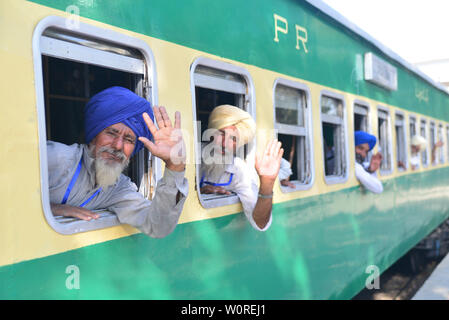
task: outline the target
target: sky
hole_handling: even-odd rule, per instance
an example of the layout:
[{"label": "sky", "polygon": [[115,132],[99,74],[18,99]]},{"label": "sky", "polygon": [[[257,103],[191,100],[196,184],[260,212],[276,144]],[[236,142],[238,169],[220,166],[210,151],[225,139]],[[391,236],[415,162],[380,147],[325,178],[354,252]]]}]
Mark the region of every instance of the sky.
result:
[{"label": "sky", "polygon": [[370,35],[410,63],[416,63],[442,59],[449,59],[449,0],[322,0],[328,5],[337,11]]}]

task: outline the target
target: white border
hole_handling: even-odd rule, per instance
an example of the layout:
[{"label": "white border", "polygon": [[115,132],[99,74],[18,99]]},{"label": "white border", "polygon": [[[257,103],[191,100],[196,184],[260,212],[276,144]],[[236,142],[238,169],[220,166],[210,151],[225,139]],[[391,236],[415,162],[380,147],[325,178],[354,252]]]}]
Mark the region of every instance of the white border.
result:
[{"label": "white border", "polygon": [[[32,40],[36,98],[36,105],[38,120],[38,131],[39,147],[41,182],[41,196],[44,213],[47,222],[56,232],[66,235],[114,226],[120,224],[116,216],[107,214],[98,220],[90,221],[76,221],[68,224],[64,224],[57,222],[51,211],[49,197],[48,175],[46,139],[46,131],[45,108],[42,60],[41,37],[46,29],[52,27],[76,33],[81,36],[102,40],[110,43],[114,43],[137,49],[143,54],[144,58],[150,65],[150,70],[147,70],[149,81],[151,81],[151,93],[144,97],[148,100],[152,101],[153,105],[157,105],[157,82],[155,60],[152,52],[148,45],[143,41],[114,31],[93,26],[80,22],[76,30],[68,27],[70,23],[69,19],[57,16],[49,16],[42,19],[37,25],[34,31]],[[161,176],[161,160],[156,158],[155,172],[156,182]],[[83,62],[89,63],[87,59]]]},{"label": "white border", "polygon": [[295,189],[294,189],[280,185],[281,191],[284,193],[288,193],[297,191],[306,190],[310,189],[313,185],[315,181],[315,170],[314,153],[313,132],[312,109],[311,94],[310,90],[308,86],[302,83],[282,78],[278,78],[274,80],[273,91],[273,119],[275,131],[277,126],[276,119],[276,103],[275,105],[276,97],[276,88],[278,84],[303,91],[306,96],[306,102],[304,120],[305,118],[306,139],[308,140],[309,148],[310,155],[309,156],[311,176],[309,182],[305,184],[301,183],[297,180],[289,181],[295,185]]}]

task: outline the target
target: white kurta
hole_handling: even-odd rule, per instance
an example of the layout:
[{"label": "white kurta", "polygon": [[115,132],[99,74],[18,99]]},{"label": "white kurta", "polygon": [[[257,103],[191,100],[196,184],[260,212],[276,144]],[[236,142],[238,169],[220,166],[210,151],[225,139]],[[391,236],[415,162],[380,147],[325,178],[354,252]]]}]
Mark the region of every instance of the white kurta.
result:
[{"label": "white kurta", "polygon": [[269,221],[263,229],[259,228],[255,222],[252,214],[258,199],[259,187],[257,183],[258,180],[256,171],[254,167],[248,166],[246,162],[240,158],[237,157],[233,159],[233,164],[223,165],[210,165],[202,164],[200,173],[204,180],[214,183],[225,183],[229,182],[231,174],[234,173],[231,183],[226,186],[222,186],[227,190],[236,193],[242,204],[245,215],[252,226],[259,231],[265,231],[270,227],[272,220],[271,211]]},{"label": "white kurta", "polygon": [[363,166],[356,162],[355,165],[355,173],[356,177],[359,181],[363,187],[372,192],[378,194],[383,192],[383,186],[381,182],[377,177],[377,173],[370,173],[366,171],[363,167]]}]

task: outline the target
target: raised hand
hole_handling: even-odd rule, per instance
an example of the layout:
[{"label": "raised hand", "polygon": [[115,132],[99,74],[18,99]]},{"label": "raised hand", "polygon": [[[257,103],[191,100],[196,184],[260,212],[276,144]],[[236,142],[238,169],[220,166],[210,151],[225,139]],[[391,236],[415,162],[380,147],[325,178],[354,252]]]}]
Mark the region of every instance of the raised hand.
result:
[{"label": "raised hand", "polygon": [[284,151],[281,147],[282,144],[276,139],[274,139],[268,143],[264,152],[262,155],[256,157],[255,167],[261,181],[261,182],[270,182],[274,184],[279,172],[280,168],[281,159]]},{"label": "raised hand", "polygon": [[139,137],[139,139],[152,154],[160,158],[165,162],[168,169],[175,171],[183,171],[185,168],[186,157],[185,152],[185,147],[180,128],[181,128],[181,117],[178,111],[175,114],[175,122],[173,127],[170,119],[164,107],[153,106],[153,109],[155,118],[159,129],[155,125],[147,113],[143,113],[143,117],[152,135],[153,135],[154,143],[145,137]]},{"label": "raised hand", "polygon": [[370,164],[369,169],[370,172],[374,172],[379,169],[380,166],[382,161],[383,155],[379,152],[375,154],[371,157],[371,160]]}]

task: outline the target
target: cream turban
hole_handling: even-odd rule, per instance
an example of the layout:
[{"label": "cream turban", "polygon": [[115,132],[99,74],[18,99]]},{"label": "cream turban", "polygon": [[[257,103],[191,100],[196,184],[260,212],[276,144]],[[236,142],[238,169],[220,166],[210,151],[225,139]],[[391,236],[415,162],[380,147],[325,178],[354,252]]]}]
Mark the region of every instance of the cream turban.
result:
[{"label": "cream turban", "polygon": [[411,140],[411,144],[414,146],[420,147],[419,152],[424,151],[426,148],[427,143],[426,139],[419,135],[414,135]]},{"label": "cream turban", "polygon": [[256,125],[253,119],[250,114],[242,109],[229,105],[222,105],[214,108],[212,112],[209,117],[209,123],[208,125],[209,129],[216,129],[218,130],[232,125],[236,126],[239,136],[237,147],[245,145],[253,140],[256,132]]}]

